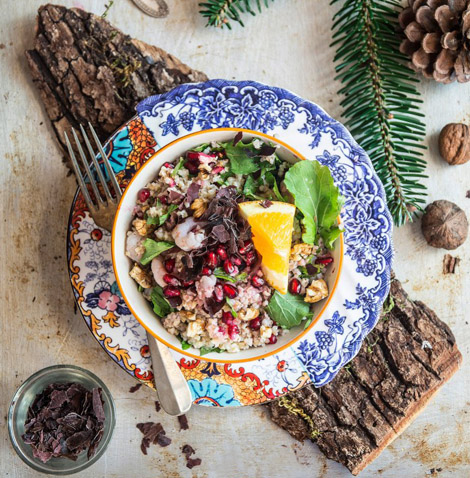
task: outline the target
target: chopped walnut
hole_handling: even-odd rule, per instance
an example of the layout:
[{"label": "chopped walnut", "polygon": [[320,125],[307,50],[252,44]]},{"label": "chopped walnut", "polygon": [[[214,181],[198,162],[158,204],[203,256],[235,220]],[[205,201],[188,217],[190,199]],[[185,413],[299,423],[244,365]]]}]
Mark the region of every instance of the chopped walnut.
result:
[{"label": "chopped walnut", "polygon": [[153,227],[152,225],[147,224],[146,220],[142,219],[135,219],[132,224],[135,228],[137,232],[140,236],[146,236],[152,231]]},{"label": "chopped walnut", "polygon": [[197,317],[196,314],[196,313],[189,311],[185,310],[181,310],[180,312],[179,310],[179,315],[182,322],[186,322],[186,321],[190,322],[195,321]]},{"label": "chopped walnut", "polygon": [[148,273],[144,270],[138,265],[134,263],[134,266],[130,272],[129,274],[131,278],[133,278],[139,285],[145,289],[149,288],[152,286],[152,282],[151,278]]},{"label": "chopped walnut", "polygon": [[313,281],[306,289],[306,294],[304,300],[308,303],[314,303],[319,301],[327,297],[329,293],[328,291],[328,287],[326,283],[323,279]]},{"label": "chopped walnut", "polygon": [[206,202],[202,199],[198,198],[193,201],[193,202],[190,207],[194,212],[192,217],[198,218],[202,216],[206,210],[207,206]]},{"label": "chopped walnut", "polygon": [[195,337],[202,334],[202,333],[204,329],[204,319],[200,318],[198,318],[194,321],[190,322],[187,328],[186,332],[188,337]]},{"label": "chopped walnut", "polygon": [[238,312],[238,318],[243,321],[249,321],[259,316],[260,312],[259,309],[253,308],[248,308],[247,310]]},{"label": "chopped walnut", "polygon": [[311,255],[317,250],[317,246],[304,243],[300,243],[293,246],[291,250],[290,256],[290,260],[294,261],[298,261]]}]

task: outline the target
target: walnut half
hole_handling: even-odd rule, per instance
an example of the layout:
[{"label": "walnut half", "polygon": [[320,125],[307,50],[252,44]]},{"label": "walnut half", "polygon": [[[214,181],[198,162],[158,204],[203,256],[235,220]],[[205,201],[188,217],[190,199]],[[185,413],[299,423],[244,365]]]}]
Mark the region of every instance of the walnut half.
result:
[{"label": "walnut half", "polygon": [[134,266],[130,272],[129,274],[131,278],[133,278],[139,285],[145,289],[149,288],[152,286],[152,282],[150,277],[149,274],[138,265],[134,263]]},{"label": "walnut half", "polygon": [[327,297],[329,293],[327,284],[323,279],[319,279],[314,281],[307,287],[305,296],[304,301],[308,303],[314,303],[319,301]]}]

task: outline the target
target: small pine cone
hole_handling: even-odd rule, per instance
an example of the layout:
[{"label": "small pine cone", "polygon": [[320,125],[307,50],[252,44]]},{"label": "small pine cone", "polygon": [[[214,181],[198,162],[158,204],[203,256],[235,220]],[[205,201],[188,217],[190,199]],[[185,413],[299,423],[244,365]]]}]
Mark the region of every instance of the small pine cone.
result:
[{"label": "small pine cone", "polygon": [[438,82],[449,83],[454,81],[463,82],[470,81],[470,0],[408,0],[409,7],[403,9],[399,16],[399,23],[405,36],[400,46],[400,51],[411,58],[411,65],[414,70],[421,73],[427,78],[432,78]]}]

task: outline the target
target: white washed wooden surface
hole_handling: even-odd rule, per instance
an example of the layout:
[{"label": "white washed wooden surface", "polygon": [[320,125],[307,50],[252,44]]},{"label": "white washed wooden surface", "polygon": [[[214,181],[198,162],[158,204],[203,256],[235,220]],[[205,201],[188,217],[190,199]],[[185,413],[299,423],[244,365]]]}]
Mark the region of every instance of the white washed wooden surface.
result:
[{"label": "white washed wooden surface", "polygon": [[[130,395],[129,388],[136,383],[109,359],[89,333],[84,321],[74,315],[73,299],[66,268],[65,245],[66,223],[76,182],[66,172],[29,75],[23,52],[32,45],[35,14],[40,0],[1,0],[0,29],[0,190],[1,206],[0,229],[1,376],[0,399],[0,477],[28,478],[38,475],[23,464],[9,444],[5,418],[10,398],[24,379],[40,368],[59,363],[73,363],[92,370],[107,383],[117,402],[117,423],[115,435],[103,459],[76,477],[256,477],[347,477],[350,473],[342,466],[326,459],[312,443],[299,444],[269,421],[262,407],[227,410],[195,408],[189,414],[190,430],[180,432],[176,420],[154,411],[152,394],[147,388]],[[276,0],[264,15],[246,18],[246,27],[226,31],[204,28],[204,21],[197,13],[197,0],[169,0],[171,12],[167,20],[152,19],[140,13],[129,0],[116,0],[108,19],[133,36],[162,47],[213,78],[251,79],[287,88],[323,106],[332,115],[339,118],[338,84],[333,81],[332,51],[329,47],[332,9],[326,0]],[[427,246],[416,223],[395,231],[395,270],[411,295],[429,304],[451,326],[464,357],[463,367],[417,419],[361,476],[365,477],[428,477],[432,468],[443,469],[434,476],[462,478],[470,477],[470,324],[470,240],[456,252],[462,260],[454,276],[441,274],[443,252]],[[464,196],[470,188],[470,164],[449,168],[437,155],[437,134],[447,122],[470,121],[470,85],[440,85],[423,81],[420,87],[424,95],[427,124],[429,200],[447,198],[462,206],[470,217],[470,200]],[[134,425],[142,420],[160,420],[174,442],[167,448],[152,447],[144,457],[139,448],[141,435]],[[202,459],[202,466],[187,470],[179,447],[190,442]],[[101,15],[105,0],[82,0],[81,5]],[[64,1],[69,7],[80,2]]]}]

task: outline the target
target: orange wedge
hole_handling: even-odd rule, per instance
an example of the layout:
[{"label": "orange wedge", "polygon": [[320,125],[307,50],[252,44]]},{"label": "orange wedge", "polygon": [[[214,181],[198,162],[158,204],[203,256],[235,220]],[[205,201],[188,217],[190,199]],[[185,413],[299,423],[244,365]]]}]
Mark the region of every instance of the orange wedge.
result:
[{"label": "orange wedge", "polygon": [[267,208],[261,206],[260,201],[241,202],[239,206],[242,216],[247,220],[251,227],[253,236],[253,242],[257,251],[262,257],[261,267],[267,281],[270,285],[282,294],[287,293],[288,287],[289,258],[291,247],[293,228],[293,223],[296,207],[292,204],[281,202],[274,202]]}]

